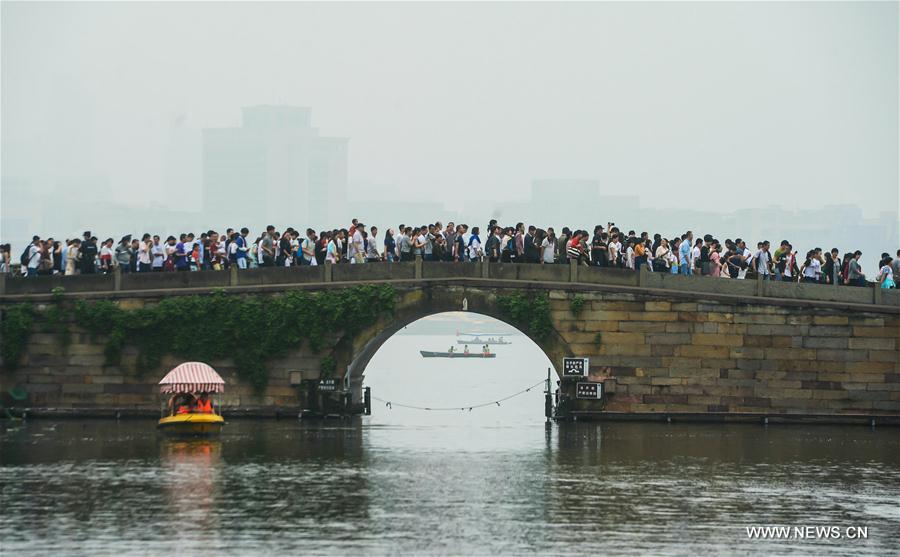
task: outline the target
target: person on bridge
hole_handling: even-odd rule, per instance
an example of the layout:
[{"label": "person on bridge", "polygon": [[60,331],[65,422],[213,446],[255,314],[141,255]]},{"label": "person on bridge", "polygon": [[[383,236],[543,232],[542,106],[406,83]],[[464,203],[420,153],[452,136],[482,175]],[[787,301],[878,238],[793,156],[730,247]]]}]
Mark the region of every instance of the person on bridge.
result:
[{"label": "person on bridge", "polygon": [[886,254],[886,256],[882,259],[879,273],[876,279],[876,283],[880,284],[880,287],[884,289],[892,289],[897,287],[893,279],[893,272],[891,264],[892,262],[892,257]]}]

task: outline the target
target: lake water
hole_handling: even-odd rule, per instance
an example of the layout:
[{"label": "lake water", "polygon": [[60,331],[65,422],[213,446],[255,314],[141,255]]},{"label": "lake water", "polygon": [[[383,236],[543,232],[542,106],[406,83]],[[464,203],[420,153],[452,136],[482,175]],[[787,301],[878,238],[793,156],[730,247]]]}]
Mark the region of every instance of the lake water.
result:
[{"label": "lake water", "polygon": [[[369,365],[366,378],[375,396],[394,403],[375,402],[372,416],[343,422],[231,421],[215,440],[174,441],[157,436],[153,421],[58,421],[0,422],[0,552],[4,555],[165,555],[540,554],[686,555],[715,554],[896,555],[900,549],[900,430],[859,427],[606,423],[544,424],[542,386],[496,405],[468,411],[468,406],[501,399],[546,377],[547,358],[523,337],[512,337],[513,345],[496,348],[497,360],[422,360],[416,350],[445,350],[454,338],[431,334],[391,338]],[[829,539],[749,540],[747,526],[803,526],[868,527],[867,540]],[[459,405],[463,410],[429,412],[402,408],[396,403],[430,407]]]}]

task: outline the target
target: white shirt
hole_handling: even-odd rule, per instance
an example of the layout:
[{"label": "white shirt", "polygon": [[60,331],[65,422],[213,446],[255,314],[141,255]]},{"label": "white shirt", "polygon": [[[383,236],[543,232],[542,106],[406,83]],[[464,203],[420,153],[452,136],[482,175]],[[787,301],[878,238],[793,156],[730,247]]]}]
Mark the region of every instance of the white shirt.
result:
[{"label": "white shirt", "polygon": [[789,253],[784,256],[785,260],[785,269],[783,275],[785,277],[792,277],[792,268],[795,262],[793,253]]},{"label": "white shirt", "polygon": [[151,248],[151,253],[153,257],[152,268],[158,268],[162,267],[165,257],[165,253],[163,245],[158,244],[154,244]]},{"label": "white shirt", "polygon": [[768,258],[768,253],[763,250],[759,250],[755,255],[755,259],[757,263],[757,270],[759,274],[765,275],[769,275]]},{"label": "white shirt", "polygon": [[138,256],[138,262],[142,264],[147,264],[151,263],[151,256],[150,252],[151,248],[146,243],[142,242],[140,245]]},{"label": "white shirt", "polygon": [[370,235],[368,239],[366,256],[369,258],[380,258],[380,253],[378,247],[378,238],[374,235]]},{"label": "white shirt", "polygon": [[481,244],[480,239],[477,238],[471,241],[467,248],[469,255],[469,259],[473,260],[477,260],[478,256],[478,253],[481,248]]},{"label": "white shirt", "polygon": [[549,241],[546,236],[542,241],[541,246],[544,263],[553,263],[555,254],[553,245]]},{"label": "white shirt", "polygon": [[35,244],[31,244],[29,248],[29,256],[27,268],[36,268],[39,266],[41,258],[41,250]]},{"label": "white shirt", "polygon": [[821,264],[818,259],[814,258],[810,260],[810,264],[804,268],[803,273],[803,277],[817,278],[820,274]]},{"label": "white shirt", "polygon": [[357,229],[354,232],[351,243],[348,247],[348,257],[352,258],[358,253],[364,254],[364,240],[361,231]]},{"label": "white shirt", "polygon": [[302,254],[304,259],[308,262],[315,259],[314,255],[315,253],[315,242],[311,240],[308,237],[303,240],[302,245]]},{"label": "white shirt", "polygon": [[401,232],[402,233],[398,233],[394,236],[395,246],[395,256],[399,258],[400,256],[400,248],[402,239],[405,235]]}]

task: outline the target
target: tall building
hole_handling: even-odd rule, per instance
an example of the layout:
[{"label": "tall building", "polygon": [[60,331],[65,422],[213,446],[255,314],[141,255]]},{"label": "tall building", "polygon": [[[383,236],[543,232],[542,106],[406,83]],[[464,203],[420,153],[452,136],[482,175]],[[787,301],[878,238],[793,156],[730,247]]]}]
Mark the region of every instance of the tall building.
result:
[{"label": "tall building", "polygon": [[264,105],[243,108],[241,127],[207,129],[203,130],[203,152],[204,218],[211,222],[223,222],[235,227],[246,225],[257,228],[271,223],[281,228],[287,226],[320,228],[349,219],[343,212],[347,197],[348,139],[321,137],[317,128],[312,127],[310,109],[302,107]]}]

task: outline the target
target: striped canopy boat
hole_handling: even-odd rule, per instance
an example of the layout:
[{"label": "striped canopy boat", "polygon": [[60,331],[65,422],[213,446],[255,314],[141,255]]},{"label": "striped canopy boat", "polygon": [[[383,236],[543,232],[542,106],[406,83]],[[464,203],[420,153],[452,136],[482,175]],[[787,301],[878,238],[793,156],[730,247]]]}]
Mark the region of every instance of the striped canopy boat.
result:
[{"label": "striped canopy boat", "polygon": [[207,435],[219,433],[225,419],[214,409],[205,411],[192,409],[188,412],[175,412],[175,400],[186,395],[193,395],[186,398],[199,400],[196,395],[204,393],[224,393],[224,381],[211,366],[200,362],[186,362],[171,370],[159,383],[161,393],[171,395],[169,404],[158,424],[159,429],[167,433],[183,435]]},{"label": "striped canopy boat", "polygon": [[224,393],[224,381],[218,373],[209,365],[199,362],[185,362],[170,371],[159,383],[161,393],[165,394],[188,393]]}]

